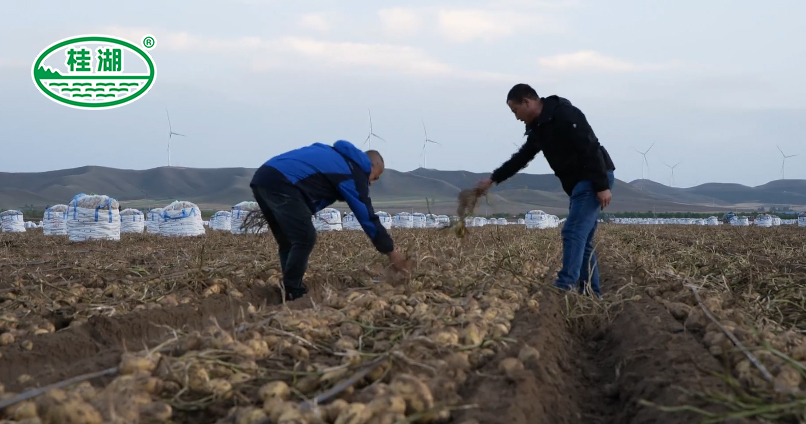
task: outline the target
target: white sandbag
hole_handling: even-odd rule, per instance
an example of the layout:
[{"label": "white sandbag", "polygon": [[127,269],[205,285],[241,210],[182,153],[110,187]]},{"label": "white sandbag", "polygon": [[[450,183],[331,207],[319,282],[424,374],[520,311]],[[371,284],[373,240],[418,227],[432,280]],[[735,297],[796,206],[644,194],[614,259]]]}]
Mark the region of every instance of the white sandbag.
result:
[{"label": "white sandbag", "polygon": [[437,215],[433,214],[427,214],[423,217],[425,218],[425,223],[424,227],[427,228],[435,228],[439,227],[439,223]]},{"label": "white sandbag", "polygon": [[758,215],[754,221],[754,225],[761,227],[772,227],[773,225],[773,217],[767,214],[760,214],[762,215]]},{"label": "white sandbag", "polygon": [[68,206],[63,204],[57,204],[59,205],[54,205],[46,209],[42,222],[43,234],[48,236],[59,235],[67,235],[67,223],[66,225],[68,210]]},{"label": "white sandbag", "polygon": [[411,214],[407,212],[402,212],[393,216],[392,221],[392,226],[396,228],[413,228],[413,218]]},{"label": "white sandbag", "polygon": [[162,220],[162,216],[163,208],[155,208],[148,211],[144,218],[145,220],[145,225],[147,233],[156,234],[160,234],[160,223]]},{"label": "white sandbag", "polygon": [[412,228],[426,228],[426,218],[425,214],[417,212],[411,215],[412,219]]},{"label": "white sandbag", "polygon": [[342,228],[345,230],[361,230],[362,228],[359,221],[352,212],[350,212],[345,214],[342,218]]},{"label": "white sandbag", "polygon": [[128,208],[120,212],[121,226],[121,233],[143,233],[145,225],[144,219],[144,215],[140,210]]},{"label": "white sandbag", "polygon": [[437,227],[449,227],[451,224],[451,218],[446,215],[438,215],[437,218]]},{"label": "white sandbag", "polygon": [[181,201],[175,201],[163,209],[159,226],[160,234],[166,236],[197,236],[204,235],[206,231],[202,223],[202,219],[200,209],[194,203]]},{"label": "white sandbag", "polygon": [[799,227],[806,227],[806,212],[802,212],[804,213],[799,214],[797,222]]},{"label": "white sandbag", "polygon": [[73,242],[79,242],[98,239],[120,241],[120,226],[119,203],[115,199],[102,195],[91,195],[79,194],[71,200],[68,206],[66,226],[69,240]]},{"label": "white sandbag", "polygon": [[[230,230],[232,234],[245,234],[247,231],[242,230],[241,227],[248,214],[251,212],[260,210],[258,203],[254,201],[245,201],[232,206],[230,214]],[[268,226],[264,226],[260,231],[261,233],[267,231]],[[256,233],[252,230],[247,233]]]},{"label": "white sandbag", "polygon": [[389,213],[382,211],[377,211],[376,214],[378,216],[382,226],[386,229],[391,229],[392,227],[393,222],[392,217]]},{"label": "white sandbag", "polygon": [[231,211],[218,211],[211,217],[209,225],[211,229],[216,230],[231,231]]},{"label": "white sandbag", "polygon": [[546,229],[552,226],[552,217],[541,210],[531,210],[526,214],[525,219],[525,223],[527,228],[532,229]]},{"label": "white sandbag", "polygon": [[324,208],[313,216],[312,220],[317,231],[342,231],[341,213],[335,208]]},{"label": "white sandbag", "polygon": [[22,212],[15,210],[8,210],[0,213],[0,226],[3,232],[24,232],[26,231]]}]

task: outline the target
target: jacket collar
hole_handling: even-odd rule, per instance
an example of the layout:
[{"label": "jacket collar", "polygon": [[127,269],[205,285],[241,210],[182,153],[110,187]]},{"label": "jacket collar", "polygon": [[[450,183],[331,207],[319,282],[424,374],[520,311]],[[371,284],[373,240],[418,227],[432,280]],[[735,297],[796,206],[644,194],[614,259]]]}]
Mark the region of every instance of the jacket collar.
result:
[{"label": "jacket collar", "polygon": [[526,130],[524,135],[528,135],[535,129],[541,125],[552,120],[556,109],[560,102],[560,97],[553,95],[541,99],[543,103],[543,108],[539,116],[528,124],[526,124]]}]

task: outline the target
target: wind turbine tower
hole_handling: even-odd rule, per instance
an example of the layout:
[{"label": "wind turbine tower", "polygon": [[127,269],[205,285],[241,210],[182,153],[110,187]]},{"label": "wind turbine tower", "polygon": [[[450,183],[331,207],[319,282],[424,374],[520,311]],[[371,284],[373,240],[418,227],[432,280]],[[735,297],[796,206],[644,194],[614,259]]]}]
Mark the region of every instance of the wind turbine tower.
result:
[{"label": "wind turbine tower", "polygon": [[185,135],[178,133],[172,131],[172,125],[171,127],[170,117],[167,108],[166,109],[166,114],[168,119],[169,127],[169,136],[167,152],[168,154],[168,165],[170,168],[171,164],[171,154],[170,150],[171,142],[172,135],[176,135],[180,136],[185,137]]},{"label": "wind turbine tower", "polygon": [[643,156],[643,160],[641,164],[641,178],[644,179],[644,164],[646,164],[647,172],[648,175],[649,173],[649,166],[648,162],[646,158],[647,153],[651,150],[655,143],[653,143],[647,150],[643,152],[639,151],[636,148],[636,152],[637,152]]},{"label": "wind turbine tower", "polygon": [[669,168],[670,168],[671,173],[670,180],[670,187],[673,187],[674,183],[674,169],[682,162],[678,162],[678,163],[672,166],[669,165],[665,163],[663,164]]},{"label": "wind turbine tower", "polygon": [[425,136],[423,146],[421,153],[421,155],[423,158],[423,168],[425,169],[427,168],[427,164],[426,159],[427,161],[426,153],[427,149],[426,148],[428,143],[432,143],[441,145],[441,143],[428,139],[427,132],[424,122],[423,123],[423,127]]},{"label": "wind turbine tower", "polygon": [[779,148],[781,147],[776,146],[781,153],[782,155],[782,168],[781,166],[782,179],[785,179],[785,165],[786,159],[791,158],[797,156],[797,154],[789,155],[784,154],[784,152]]},{"label": "wind turbine tower", "polygon": [[368,149],[371,149],[371,138],[374,137],[381,140],[381,141],[385,141],[383,138],[377,135],[373,132],[373,127],[372,122],[371,113],[368,109],[370,127],[369,125],[369,133],[366,139],[364,144],[367,145]]}]

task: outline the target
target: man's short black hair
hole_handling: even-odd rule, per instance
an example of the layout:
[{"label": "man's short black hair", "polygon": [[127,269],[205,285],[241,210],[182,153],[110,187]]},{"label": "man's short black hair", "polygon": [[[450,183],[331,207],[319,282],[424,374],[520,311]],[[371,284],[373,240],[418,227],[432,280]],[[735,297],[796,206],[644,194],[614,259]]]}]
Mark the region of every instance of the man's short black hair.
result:
[{"label": "man's short black hair", "polygon": [[507,96],[507,102],[511,101],[515,103],[522,103],[525,99],[529,99],[536,100],[540,98],[533,88],[527,84],[519,83],[521,84],[517,84],[511,88]]}]

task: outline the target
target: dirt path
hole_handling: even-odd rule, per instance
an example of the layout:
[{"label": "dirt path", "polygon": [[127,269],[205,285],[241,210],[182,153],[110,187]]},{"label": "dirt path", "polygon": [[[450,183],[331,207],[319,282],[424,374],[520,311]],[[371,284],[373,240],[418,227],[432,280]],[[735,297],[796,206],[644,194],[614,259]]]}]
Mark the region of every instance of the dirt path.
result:
[{"label": "dirt path", "polygon": [[[456,423],[522,424],[557,423],[649,423],[670,424],[697,422],[702,418],[691,413],[665,413],[638,403],[644,400],[663,405],[680,405],[684,402],[711,411],[711,406],[682,398],[677,386],[692,390],[727,389],[722,380],[698,371],[695,363],[704,369],[717,372],[722,371],[719,362],[658,303],[644,295],[640,300],[626,302],[608,319],[580,326],[568,326],[565,298],[554,292],[543,292],[538,312],[521,311],[516,318],[509,336],[519,342],[485,365],[469,378],[462,393],[465,403],[477,403],[481,408],[458,413]],[[499,362],[507,357],[516,356],[525,343],[540,351],[540,359],[535,363],[527,363],[525,371],[512,382],[498,372]],[[617,275],[604,285],[610,289],[619,287]]]}]

